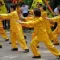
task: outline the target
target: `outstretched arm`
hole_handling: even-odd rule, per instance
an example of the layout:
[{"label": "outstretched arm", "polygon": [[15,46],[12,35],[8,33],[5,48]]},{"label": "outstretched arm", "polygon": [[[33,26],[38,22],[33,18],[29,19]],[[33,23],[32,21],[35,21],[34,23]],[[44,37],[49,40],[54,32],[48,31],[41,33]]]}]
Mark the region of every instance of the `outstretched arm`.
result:
[{"label": "outstretched arm", "polygon": [[24,22],[18,21],[18,23],[22,24],[22,25],[30,27],[34,27],[34,25],[38,23],[40,20],[36,20],[34,21]]},{"label": "outstretched arm", "polygon": [[11,18],[9,16],[9,15],[10,14],[0,14],[0,19],[2,20]]},{"label": "outstretched arm", "polygon": [[60,18],[60,16],[55,16],[57,17],[51,18],[46,17],[46,19],[50,21],[51,22],[59,22]]}]

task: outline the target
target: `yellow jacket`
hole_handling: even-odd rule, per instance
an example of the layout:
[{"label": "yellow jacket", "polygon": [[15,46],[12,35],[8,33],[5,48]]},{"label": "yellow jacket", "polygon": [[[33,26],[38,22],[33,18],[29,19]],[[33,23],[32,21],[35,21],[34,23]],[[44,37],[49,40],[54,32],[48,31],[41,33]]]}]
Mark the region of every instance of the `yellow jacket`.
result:
[{"label": "yellow jacket", "polygon": [[[6,9],[5,5],[4,1],[5,0],[1,0],[0,1],[2,1],[2,2],[4,5],[3,4],[0,8],[0,14],[5,13],[7,13],[7,9]],[[3,27],[2,21],[0,21],[0,27]]]},{"label": "yellow jacket", "polygon": [[3,27],[2,21],[0,21],[0,22],[0,27],[4,28]]},{"label": "yellow jacket", "polygon": [[36,34],[40,35],[42,31],[43,32],[45,33],[46,31],[46,27],[44,21],[42,17],[37,17],[33,18],[33,21],[32,21],[21,23],[26,26],[26,25],[29,26],[29,25],[33,27],[34,27],[34,32],[35,30]]},{"label": "yellow jacket", "polygon": [[7,9],[6,9],[5,5],[4,1],[5,0],[1,0],[0,1],[2,1],[2,2],[4,5],[3,4],[0,8],[0,14],[5,13],[7,13]]},{"label": "yellow jacket", "polygon": [[47,12],[45,10],[43,13],[42,11],[42,16],[44,20],[46,27],[46,28],[48,32],[51,28],[51,23],[43,17],[48,17],[47,14]]},{"label": "yellow jacket", "polygon": [[57,26],[55,30],[54,31],[55,33],[59,33],[60,35],[60,15],[58,16],[57,16],[53,18],[51,18],[51,21],[56,22],[57,22]]},{"label": "yellow jacket", "polygon": [[16,21],[19,20],[19,17],[16,11],[15,11],[13,12],[12,12],[8,14],[0,14],[0,19],[9,19],[10,21],[10,30],[15,31],[20,27],[21,29],[21,25]]}]

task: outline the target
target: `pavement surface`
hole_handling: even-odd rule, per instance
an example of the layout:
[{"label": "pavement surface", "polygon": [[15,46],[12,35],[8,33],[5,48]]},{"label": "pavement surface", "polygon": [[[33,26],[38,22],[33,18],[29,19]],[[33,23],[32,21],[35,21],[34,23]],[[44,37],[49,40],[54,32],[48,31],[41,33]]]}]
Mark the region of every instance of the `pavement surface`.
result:
[{"label": "pavement surface", "polygon": [[[20,50],[16,51],[11,51],[11,44],[10,46],[9,42],[10,41],[6,42],[5,41],[0,35],[0,41],[2,44],[3,48],[0,48],[0,60],[60,60],[60,59],[57,58],[57,57],[50,53],[50,51],[48,51],[48,50],[44,44],[45,43],[41,43],[39,44],[40,46],[39,50],[41,54],[41,58],[39,59],[33,59],[32,57],[33,55],[30,48],[31,34],[32,33],[26,33],[27,39],[26,39],[28,43],[28,48],[29,46],[30,52],[28,53],[24,53],[24,52],[18,43],[18,49]],[[56,46],[55,47],[60,50],[60,45]],[[10,33],[8,31],[7,35],[8,33],[8,37],[10,37]],[[59,38],[60,40],[60,37]]]}]

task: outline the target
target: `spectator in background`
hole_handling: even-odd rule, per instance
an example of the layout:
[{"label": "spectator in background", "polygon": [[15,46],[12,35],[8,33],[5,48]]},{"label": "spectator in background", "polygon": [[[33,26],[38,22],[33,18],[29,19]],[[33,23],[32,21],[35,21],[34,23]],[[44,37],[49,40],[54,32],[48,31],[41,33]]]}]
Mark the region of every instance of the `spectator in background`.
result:
[{"label": "spectator in background", "polygon": [[54,10],[55,15],[59,15],[58,7],[59,8],[60,8],[60,4],[59,6],[57,6]]},{"label": "spectator in background", "polygon": [[29,12],[29,6],[27,4],[23,3],[21,8],[22,14],[24,17],[27,17]]}]

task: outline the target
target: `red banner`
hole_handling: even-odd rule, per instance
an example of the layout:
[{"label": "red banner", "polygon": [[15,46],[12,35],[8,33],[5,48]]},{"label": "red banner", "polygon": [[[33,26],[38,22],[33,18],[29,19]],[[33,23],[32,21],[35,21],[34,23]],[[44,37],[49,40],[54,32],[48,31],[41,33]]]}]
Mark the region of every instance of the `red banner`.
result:
[{"label": "red banner", "polygon": [[13,4],[14,3],[17,4],[18,2],[22,2],[24,0],[11,0]]}]

